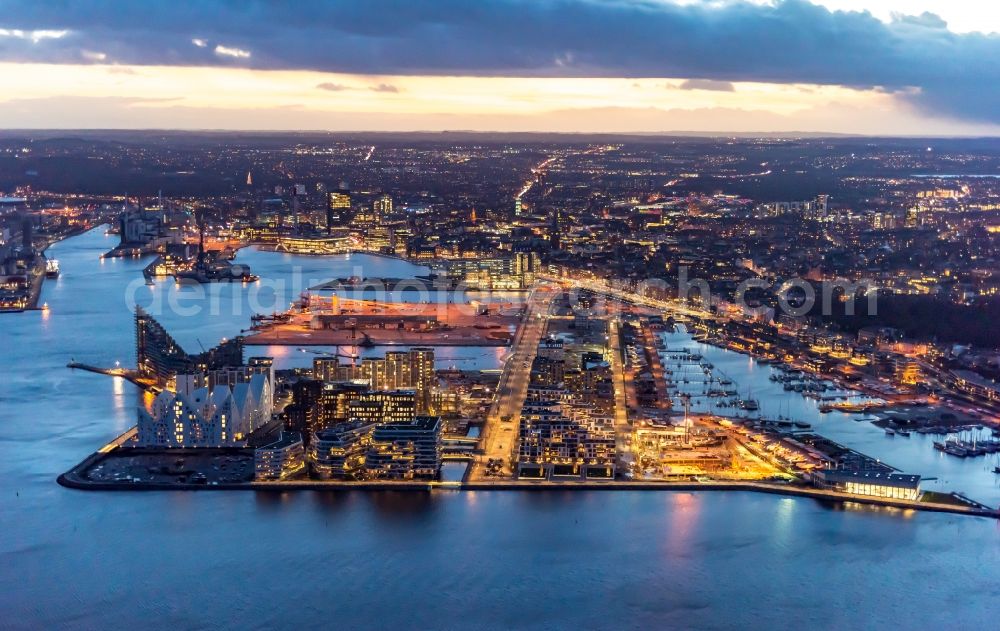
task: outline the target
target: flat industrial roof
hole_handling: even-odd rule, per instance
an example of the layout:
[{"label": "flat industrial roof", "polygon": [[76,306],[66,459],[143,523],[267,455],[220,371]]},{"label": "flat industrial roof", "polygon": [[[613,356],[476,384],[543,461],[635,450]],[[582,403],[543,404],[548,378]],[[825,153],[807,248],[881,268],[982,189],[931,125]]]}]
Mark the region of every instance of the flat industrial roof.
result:
[{"label": "flat industrial roof", "polygon": [[843,470],[823,470],[820,472],[827,481],[842,481],[865,482],[893,486],[915,488],[919,485],[922,476],[915,474],[904,474],[874,470],[847,471]]}]

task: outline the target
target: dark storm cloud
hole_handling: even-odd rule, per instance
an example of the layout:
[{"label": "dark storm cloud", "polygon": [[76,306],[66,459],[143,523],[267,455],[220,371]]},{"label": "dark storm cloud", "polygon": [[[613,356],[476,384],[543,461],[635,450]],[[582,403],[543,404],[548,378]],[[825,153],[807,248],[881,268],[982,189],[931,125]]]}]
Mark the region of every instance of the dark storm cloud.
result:
[{"label": "dark storm cloud", "polygon": [[[107,62],[130,64],[216,65],[273,69],[307,69],[376,75],[380,74],[581,77],[599,76],[668,77],[729,81],[803,82],[904,90],[903,97],[928,110],[964,119],[1000,122],[1000,35],[953,34],[936,15],[903,16],[886,25],[867,13],[829,11],[804,0],[786,0],[763,6],[734,0],[680,6],[655,0],[359,0],[275,2],[249,0],[182,2],[38,2],[34,0],[0,0],[0,60],[87,63],[81,51],[104,52]],[[69,30],[64,37],[32,40],[30,30]],[[219,54],[220,50],[245,51],[248,55]]]}]

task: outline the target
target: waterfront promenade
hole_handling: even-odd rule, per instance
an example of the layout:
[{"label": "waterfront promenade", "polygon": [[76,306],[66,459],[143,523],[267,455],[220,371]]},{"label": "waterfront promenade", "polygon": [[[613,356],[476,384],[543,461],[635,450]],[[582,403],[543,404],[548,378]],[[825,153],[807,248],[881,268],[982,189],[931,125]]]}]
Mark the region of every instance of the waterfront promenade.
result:
[{"label": "waterfront promenade", "polygon": [[624,481],[620,480],[588,481],[574,479],[561,481],[523,480],[478,480],[471,482],[447,481],[329,481],[307,480],[261,481],[234,483],[220,483],[216,485],[110,482],[94,482],[85,478],[85,471],[107,456],[107,451],[94,454],[72,469],[58,478],[59,484],[67,488],[96,491],[139,491],[192,490],[285,492],[296,491],[368,491],[425,492],[437,490],[468,491],[640,491],[749,492],[807,498],[828,502],[886,507],[906,511],[924,511],[965,515],[1000,519],[1000,510],[973,503],[949,503],[930,501],[918,501],[860,496],[836,491],[789,484],[777,484],[765,482],[713,480],[699,481]]},{"label": "waterfront promenade", "polygon": [[[300,479],[269,481],[220,482],[213,484],[178,482],[95,481],[88,477],[88,472],[111,458],[122,455],[130,449],[124,446],[134,437],[136,429],[132,427],[56,479],[62,487],[88,491],[249,491],[272,492],[311,491],[346,492],[350,491],[379,492],[482,491],[549,492],[574,491],[746,492],[806,498],[846,505],[865,505],[905,511],[921,511],[956,514],[1000,519],[1000,509],[992,508],[959,495],[924,495],[925,499],[909,500],[856,495],[828,489],[821,489],[798,483],[780,483],[746,480],[684,479],[670,480],[583,480],[578,478],[551,480],[474,477],[461,481],[411,480],[386,480],[340,481]],[[470,462],[470,472],[476,463]]]}]

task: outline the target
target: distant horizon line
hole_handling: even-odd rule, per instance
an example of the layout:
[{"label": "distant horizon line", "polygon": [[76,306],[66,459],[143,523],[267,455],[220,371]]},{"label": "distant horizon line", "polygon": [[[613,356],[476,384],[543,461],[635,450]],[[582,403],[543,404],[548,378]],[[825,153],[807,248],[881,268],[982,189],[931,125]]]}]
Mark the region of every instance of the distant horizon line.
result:
[{"label": "distant horizon line", "polygon": [[157,127],[114,128],[110,127],[81,128],[76,127],[0,127],[0,135],[32,133],[83,133],[88,134],[111,133],[182,133],[225,134],[301,134],[344,135],[441,135],[548,136],[591,137],[628,137],[651,138],[661,137],[708,138],[770,138],[793,139],[797,138],[820,139],[880,138],[891,139],[941,139],[973,140],[1000,139],[1000,135],[982,134],[877,134],[813,131],[684,131],[680,130],[633,132],[597,131],[561,131],[525,130],[513,131],[458,129],[431,130],[427,129],[392,130],[272,129]]}]

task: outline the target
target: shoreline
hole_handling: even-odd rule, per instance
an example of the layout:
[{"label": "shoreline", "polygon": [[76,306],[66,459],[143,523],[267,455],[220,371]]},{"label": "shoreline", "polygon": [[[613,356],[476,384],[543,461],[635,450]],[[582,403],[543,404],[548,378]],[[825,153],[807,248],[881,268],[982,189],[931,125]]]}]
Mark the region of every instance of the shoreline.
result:
[{"label": "shoreline", "polygon": [[554,491],[673,491],[750,492],[793,497],[800,497],[845,505],[854,503],[896,509],[946,513],[1000,519],[1000,509],[992,508],[961,496],[967,503],[952,503],[859,496],[837,491],[799,485],[737,480],[674,481],[632,480],[526,480],[511,479],[466,481],[392,480],[347,481],[299,479],[267,481],[223,482],[215,484],[194,484],[183,482],[95,482],[84,477],[87,471],[114,453],[120,454],[122,445],[134,435],[135,428],[131,428],[58,477],[56,481],[61,487],[84,491],[140,492],[147,491],[252,491],[275,492],[301,491],[370,492],[388,491],[413,492],[449,491],[502,491],[525,492]]},{"label": "shoreline", "polygon": [[22,313],[28,311],[44,311],[45,307],[38,307],[46,280],[54,280],[47,277],[46,272],[47,250],[53,245],[68,239],[85,233],[104,224],[100,224],[88,228],[82,227],[75,227],[62,234],[55,236],[49,236],[37,251],[35,265],[25,273],[29,280],[29,286],[26,291],[27,300],[23,309],[0,309],[0,313]]},{"label": "shoreline", "polygon": [[[160,490],[229,490],[284,491],[301,490],[324,491],[411,491],[426,492],[434,490],[474,491],[479,490],[517,491],[611,490],[634,491],[720,491],[755,492],[797,497],[810,497],[819,501],[873,505],[905,510],[920,510],[1000,518],[1000,510],[973,503],[965,505],[929,501],[925,502],[861,496],[802,486],[745,481],[710,480],[702,482],[680,481],[613,480],[590,481],[568,480],[548,481],[526,480],[478,480],[473,482],[445,481],[373,481],[351,482],[312,480],[221,482],[217,484],[197,484],[166,482],[99,482],[86,479],[87,470],[107,455],[109,444],[57,478],[58,483],[64,487],[82,490],[131,491]],[[509,346],[504,342],[493,340],[494,344],[483,344],[483,338],[435,338],[433,342],[401,339],[401,331],[385,331],[397,334],[381,343],[373,338],[374,346],[414,345],[443,346]],[[248,335],[245,342],[249,345],[328,346],[338,342],[321,339],[320,331],[304,330],[301,338],[282,339],[278,334],[271,339],[259,333]],[[711,347],[737,352],[713,341],[705,341]],[[332,337],[347,335],[347,331],[326,331]],[[742,352],[750,356],[758,356],[751,352]],[[430,334],[410,333],[415,336]]]},{"label": "shoreline", "polygon": [[671,492],[687,491],[730,492],[749,492],[790,497],[800,497],[841,504],[859,504],[897,509],[952,514],[1000,519],[1000,510],[981,507],[858,496],[827,490],[791,485],[782,485],[748,481],[708,481],[704,482],[632,481],[610,480],[596,482],[507,480],[492,482],[384,481],[329,481],[311,480],[257,481],[211,485],[187,484],[90,482],[80,477],[77,472],[96,463],[105,454],[95,453],[75,467],[57,478],[57,483],[66,488],[85,491],[141,492],[146,491],[252,491],[275,492],[302,491],[365,491],[428,492],[445,490],[454,492],[485,491],[541,492],[550,491],[648,491]]}]

